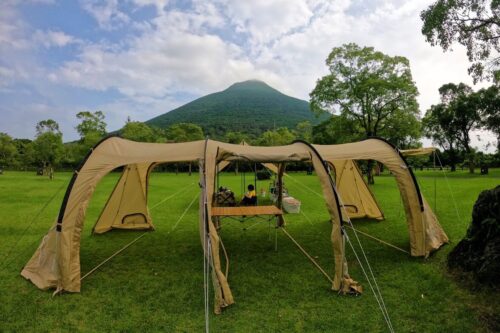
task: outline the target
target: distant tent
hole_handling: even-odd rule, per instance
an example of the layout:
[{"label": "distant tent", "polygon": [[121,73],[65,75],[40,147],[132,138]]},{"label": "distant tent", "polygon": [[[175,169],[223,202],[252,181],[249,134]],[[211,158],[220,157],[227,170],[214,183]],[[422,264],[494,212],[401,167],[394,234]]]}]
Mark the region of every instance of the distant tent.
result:
[{"label": "distant tent", "polygon": [[[215,311],[234,303],[233,294],[222,266],[220,237],[213,219],[213,201],[218,164],[235,161],[250,161],[256,163],[272,163],[278,166],[278,184],[282,184],[283,173],[287,162],[308,162],[312,164],[319,180],[332,227],[331,237],[335,270],[332,281],[332,289],[344,293],[356,290],[357,283],[349,276],[345,254],[345,233],[343,229],[339,194],[329,173],[328,164],[339,165],[339,160],[373,159],[385,164],[395,176],[404,206],[410,239],[411,256],[426,256],[448,241],[447,237],[429,206],[421,194],[413,174],[398,150],[384,140],[373,138],[362,142],[338,145],[313,145],[300,141],[285,146],[269,147],[256,147],[230,144],[209,140],[180,143],[141,143],[110,136],[97,144],[89,153],[73,176],[67,189],[56,221],[20,274],[41,289],[54,288],[59,291],[79,292],[81,287],[80,254],[80,243],[87,207],[97,185],[102,178],[116,168],[123,167],[122,175],[110,196],[93,230],[97,234],[118,228],[135,229],[154,229],[147,206],[148,196],[148,181],[152,168],[163,163],[198,162],[201,188],[199,228],[205,257],[209,262],[215,296]],[[374,205],[365,206],[367,194],[360,182],[356,192],[364,196],[359,207],[367,214],[378,214],[369,209]],[[336,169],[352,172],[356,169],[345,165]],[[359,180],[355,173],[352,179]],[[282,207],[279,199],[276,206]]]},{"label": "distant tent", "polygon": [[[331,164],[334,170],[336,182],[336,186],[342,200],[341,205],[346,209],[341,212],[347,212],[350,219],[367,218],[380,220],[384,220],[384,216],[374,197],[363,178],[362,173],[354,160],[334,160]],[[342,217],[346,220],[346,217]]]}]

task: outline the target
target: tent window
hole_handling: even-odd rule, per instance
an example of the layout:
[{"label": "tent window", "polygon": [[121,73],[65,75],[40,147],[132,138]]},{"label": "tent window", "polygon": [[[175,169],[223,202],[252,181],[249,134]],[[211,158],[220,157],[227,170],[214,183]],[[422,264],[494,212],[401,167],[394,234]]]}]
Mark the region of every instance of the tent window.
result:
[{"label": "tent window", "polygon": [[122,224],[145,224],[147,223],[147,219],[145,215],[141,213],[135,213],[133,214],[125,215],[122,219]]}]

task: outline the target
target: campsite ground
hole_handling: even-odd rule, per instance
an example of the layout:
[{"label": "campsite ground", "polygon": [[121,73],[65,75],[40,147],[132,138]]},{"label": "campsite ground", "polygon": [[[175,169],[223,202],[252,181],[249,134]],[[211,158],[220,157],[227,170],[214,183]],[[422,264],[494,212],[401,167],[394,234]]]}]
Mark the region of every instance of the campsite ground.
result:
[{"label": "campsite ground", "polygon": [[[156,231],[148,234],[84,281],[81,293],[52,297],[51,292],[39,290],[19,275],[20,270],[30,257],[56,217],[70,173],[58,173],[53,181],[28,173],[7,171],[0,178],[0,332],[9,331],[63,332],[68,331],[97,332],[111,331],[134,332],[140,331],[197,332],[204,330],[203,265],[198,229],[198,206],[194,203],[176,228],[171,230],[188,205],[199,193],[197,176],[154,173],[151,180],[149,200],[151,206],[183,188],[182,192],[151,211]],[[355,297],[335,295],[324,278],[282,233],[278,232],[278,252],[274,251],[274,229],[264,222],[258,224],[227,221],[223,225],[221,233],[230,257],[229,281],[237,303],[218,316],[210,314],[211,332],[376,332],[387,331],[385,322],[351,249],[347,245],[347,258],[351,275],[363,284],[365,291],[363,295]],[[452,242],[427,259],[415,258],[360,235],[361,241],[378,282],[396,332],[486,332],[500,310],[498,293],[470,289],[453,279],[446,269],[446,255],[464,235],[470,220],[472,206],[479,193],[500,183],[500,170],[490,170],[490,176],[470,175],[462,171],[447,174],[447,182],[440,172],[417,171],[416,175],[424,194],[433,208],[437,206],[437,216]],[[292,196],[302,201],[302,214],[286,216],[288,230],[328,271],[333,272],[328,216],[323,201],[313,192],[321,192],[316,177],[293,173],[285,180]],[[114,173],[106,177],[98,186],[88,211],[81,249],[82,272],[86,272],[137,236],[137,232],[114,231],[100,236],[90,236],[90,231],[118,175]],[[372,188],[387,218],[383,222],[355,221],[355,227],[404,249],[408,248],[409,239],[403,210],[395,182],[390,175],[376,177],[376,183]],[[229,186],[237,193],[241,192],[241,177],[223,173],[219,183]],[[261,181],[258,188],[267,188],[270,181]],[[55,195],[41,214],[36,213]],[[434,199],[434,183],[437,190],[437,203]],[[244,232],[244,226],[253,226]],[[350,230],[351,239],[356,239]]]}]

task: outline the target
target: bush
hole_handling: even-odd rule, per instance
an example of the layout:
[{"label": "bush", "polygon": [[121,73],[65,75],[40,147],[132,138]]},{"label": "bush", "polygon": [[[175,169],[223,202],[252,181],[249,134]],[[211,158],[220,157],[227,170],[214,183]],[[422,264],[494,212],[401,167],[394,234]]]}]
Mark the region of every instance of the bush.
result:
[{"label": "bush", "polygon": [[263,170],[259,170],[256,172],[256,176],[258,180],[267,180],[271,178],[271,172],[266,169],[261,169]]}]

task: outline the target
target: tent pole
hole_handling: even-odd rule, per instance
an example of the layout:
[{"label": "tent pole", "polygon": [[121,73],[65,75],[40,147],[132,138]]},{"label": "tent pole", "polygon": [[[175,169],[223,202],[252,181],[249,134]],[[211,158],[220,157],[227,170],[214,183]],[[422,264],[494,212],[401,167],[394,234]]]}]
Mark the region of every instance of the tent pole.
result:
[{"label": "tent pole", "polygon": [[254,188],[256,196],[256,198],[258,198],[257,183],[257,165],[258,164],[254,163]]},{"label": "tent pole", "polygon": [[[437,213],[437,191],[436,180],[436,176],[434,173],[434,208],[434,212]],[[435,171],[436,165],[436,152],[434,149],[433,156],[433,168]]]},{"label": "tent pole", "polygon": [[[283,189],[283,176],[285,168],[285,163],[283,162],[279,164],[277,178],[277,185],[278,195],[276,205],[279,209],[282,209]],[[284,224],[284,220],[282,216],[280,216],[282,215],[278,216],[277,227],[283,226]]]}]

